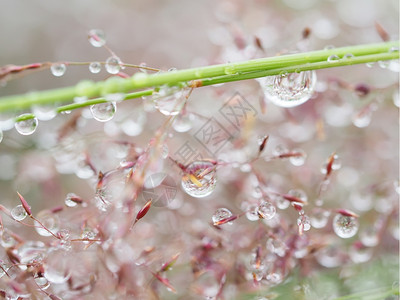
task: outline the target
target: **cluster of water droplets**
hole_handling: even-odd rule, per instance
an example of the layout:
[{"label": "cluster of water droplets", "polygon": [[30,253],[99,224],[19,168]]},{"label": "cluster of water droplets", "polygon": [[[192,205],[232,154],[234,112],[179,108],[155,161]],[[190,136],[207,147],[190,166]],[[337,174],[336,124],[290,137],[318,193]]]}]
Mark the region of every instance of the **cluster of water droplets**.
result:
[{"label": "cluster of water droplets", "polygon": [[308,101],[312,97],[317,79],[315,71],[305,71],[297,73],[287,73],[271,77],[266,77],[258,79],[265,96],[269,100],[275,105],[286,108],[298,106]]}]

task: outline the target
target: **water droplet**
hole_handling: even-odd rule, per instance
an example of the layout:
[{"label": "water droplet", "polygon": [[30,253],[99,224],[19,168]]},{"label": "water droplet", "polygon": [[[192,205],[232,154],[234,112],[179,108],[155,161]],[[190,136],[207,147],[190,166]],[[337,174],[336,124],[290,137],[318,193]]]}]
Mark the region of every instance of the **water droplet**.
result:
[{"label": "water droplet", "polygon": [[266,77],[258,80],[260,83],[266,98],[276,105],[282,107],[294,107],[302,104],[309,100],[312,97],[317,79],[315,71],[305,71],[298,73],[292,73],[285,75],[281,75],[273,77]]},{"label": "water droplet", "polygon": [[292,165],[297,166],[302,166],[304,163],[306,159],[307,155],[302,149],[294,149],[293,148],[292,153],[297,154],[295,155],[290,157],[289,160]]},{"label": "water droplet", "polygon": [[378,61],[379,68],[380,67],[383,69],[389,68],[388,67],[390,63],[390,61]]},{"label": "water droplet", "polygon": [[254,204],[249,204],[251,205],[246,205],[247,207],[245,208],[246,212],[246,218],[250,221],[255,221],[259,220],[258,209],[258,205]]},{"label": "water droplet", "polygon": [[46,262],[44,266],[44,277],[50,282],[56,284],[61,284],[65,282],[69,279],[70,275],[70,270],[71,262],[67,258],[66,252],[62,250],[55,250],[50,253],[46,259]]},{"label": "water droplet", "polygon": [[49,105],[47,106],[41,105],[43,106],[38,106],[34,105],[32,109],[32,113],[35,115],[38,120],[47,121],[53,119],[57,114],[57,112],[54,107]]},{"label": "water droplet", "polygon": [[362,111],[355,114],[354,114],[352,118],[352,122],[356,127],[360,128],[364,128],[368,126],[370,124],[372,116],[372,113],[370,109],[365,110],[367,111]]},{"label": "water droplet", "polygon": [[369,68],[372,68],[374,66],[375,62],[369,62],[367,64],[366,62],[366,66]]},{"label": "water droplet", "polygon": [[37,221],[33,222],[35,223],[35,229],[39,235],[44,236],[49,236],[53,235],[48,231],[50,231],[55,234],[59,231],[60,221],[58,215],[48,210],[42,210],[36,215],[36,219],[37,219],[42,223],[44,227],[48,229],[48,230],[44,229]]},{"label": "water droplet", "polygon": [[8,229],[4,229],[0,231],[0,245],[5,248],[10,248],[16,245],[17,242]]},{"label": "water droplet", "polygon": [[161,156],[164,160],[165,159],[168,157],[169,153],[169,148],[167,144],[163,144],[161,148]]},{"label": "water droplet", "polygon": [[368,261],[372,257],[373,251],[372,249],[364,246],[359,242],[356,242],[349,250],[349,255],[351,259],[354,263],[363,263]]},{"label": "water droplet", "polygon": [[113,102],[106,102],[108,103],[103,103],[97,104],[90,106],[90,109],[94,119],[101,122],[106,122],[112,119],[113,118],[117,108],[116,104]]},{"label": "water droplet", "polygon": [[276,213],[276,209],[274,205],[269,202],[265,201],[262,201],[260,205],[258,206],[257,211],[258,215],[262,218],[268,220],[272,219],[275,215]]},{"label": "water droplet", "polygon": [[2,130],[0,128],[0,144],[2,142],[4,135]]},{"label": "water droplet", "polygon": [[334,63],[339,61],[341,59],[336,55],[330,55],[327,59],[328,62]]},{"label": "water droplet", "polygon": [[276,204],[278,208],[282,210],[286,209],[290,206],[290,202],[283,197],[279,195],[278,194],[275,198]]},{"label": "water droplet", "polygon": [[12,209],[10,213],[13,218],[14,219],[18,221],[22,221],[23,220],[27,217],[27,213],[23,207],[22,205],[18,205]]},{"label": "water droplet", "polygon": [[344,238],[350,238],[354,236],[357,233],[359,225],[357,218],[352,216],[346,216],[339,213],[334,217],[333,222],[333,227],[334,231],[339,237]]},{"label": "water droplet", "polygon": [[175,131],[178,132],[185,132],[189,131],[192,127],[192,115],[188,114],[183,114],[185,115],[179,115],[174,121],[172,125]]},{"label": "water droplet", "polygon": [[52,74],[57,77],[60,77],[64,75],[66,71],[66,65],[63,63],[55,63],[51,65],[50,69]]},{"label": "water droplet", "polygon": [[39,276],[35,276],[34,278],[35,282],[40,288],[42,290],[46,290],[50,285],[50,284],[46,278],[44,277]]},{"label": "water droplet", "polygon": [[[225,208],[220,208],[216,210],[212,217],[212,221],[214,225],[218,225],[218,221],[219,222],[232,216],[233,215],[231,211]],[[226,224],[232,224],[232,222],[230,222]]]},{"label": "water droplet", "polygon": [[333,45],[326,45],[324,48],[324,50],[330,50],[335,49],[335,46]]},{"label": "water droplet", "polygon": [[307,215],[303,214],[302,215],[298,217],[297,221],[297,225],[300,227],[302,227],[302,231],[309,231],[311,227],[311,223],[310,219]]},{"label": "water droplet", "polygon": [[114,56],[110,56],[106,61],[105,68],[108,73],[113,74],[118,74],[121,68],[121,65],[122,63],[119,57]]},{"label": "water droplet", "polygon": [[97,235],[97,233],[93,229],[89,227],[85,227],[83,231],[82,230],[81,238],[84,239],[95,239]]},{"label": "water droplet", "polygon": [[92,46],[96,47],[100,47],[104,46],[106,42],[105,37],[105,35],[103,31],[99,29],[93,29],[89,31],[89,41]]},{"label": "water droplet", "polygon": [[211,194],[214,190],[216,186],[217,181],[215,164],[212,163],[206,160],[196,161],[192,163],[186,167],[184,176],[182,178],[182,187],[186,193],[193,197],[200,198],[205,197]]},{"label": "water droplet", "polygon": [[316,253],[316,259],[320,265],[325,266],[323,267],[331,268],[338,267],[342,262],[342,254],[339,249],[337,245],[330,245],[320,250]]},{"label": "water droplet", "polygon": [[[22,134],[23,135],[29,135],[34,133],[38,125],[38,119],[35,117],[33,118],[21,121],[16,122],[14,125],[18,133]],[[29,114],[23,114],[19,116],[19,118],[27,115],[31,115]]]},{"label": "water droplet", "polygon": [[181,110],[184,103],[184,94],[182,89],[178,87],[169,87],[163,86],[158,92],[153,94],[153,100],[155,104],[155,108],[159,110],[163,114],[169,116],[174,115],[178,115]]},{"label": "water droplet", "polygon": [[67,207],[74,207],[78,205],[78,203],[72,199],[74,198],[78,198],[78,196],[76,194],[72,193],[68,193],[66,197],[64,202]]},{"label": "water droplet", "polygon": [[[342,164],[340,158],[336,153],[333,158],[333,161],[331,166],[332,170],[338,170],[340,169]],[[322,174],[326,174],[327,170],[328,161],[324,163],[321,168],[321,172]]]},{"label": "water droplet", "polygon": [[349,59],[354,58],[354,55],[352,53],[348,53],[344,55],[343,58],[344,59]]},{"label": "water droplet", "polygon": [[89,71],[94,74],[96,74],[100,72],[101,70],[101,64],[98,62],[91,62],[89,65]]},{"label": "water droplet", "polygon": [[311,214],[310,220],[313,227],[319,229],[324,227],[327,225],[330,214],[330,212],[322,208],[317,208],[314,208]]},{"label": "water droplet", "polygon": [[288,154],[289,152],[289,151],[286,147],[282,145],[279,145],[275,147],[273,151],[273,155],[278,157],[282,155]]},{"label": "water droplet", "polygon": [[395,106],[400,108],[400,95],[399,90],[397,90],[393,93],[392,100],[393,98],[393,102]]},{"label": "water droplet", "polygon": [[171,68],[170,69],[169,67],[168,72],[176,72],[177,70],[177,68],[173,67]]},{"label": "water droplet", "polygon": [[364,245],[368,247],[374,247],[377,245],[378,245],[379,240],[378,233],[377,229],[373,226],[369,226],[364,229],[364,230],[360,232],[360,240],[363,244]]},{"label": "water droplet", "polygon": [[147,64],[144,62],[143,62],[138,65],[143,68],[139,68],[139,71],[145,73],[147,73],[147,68],[146,70]]},{"label": "water droplet", "polygon": [[281,257],[284,257],[286,252],[287,248],[286,244],[280,240],[271,238],[270,237],[267,241],[266,246],[268,250],[272,252]]},{"label": "water droplet", "polygon": [[[288,193],[289,195],[295,197],[299,199],[303,202],[307,202],[308,198],[306,194],[303,190],[299,189],[290,189]],[[301,206],[301,203],[297,203],[295,204],[300,204]]]},{"label": "water droplet", "polygon": [[227,65],[229,66],[225,67],[224,71],[226,75],[233,75],[237,74],[237,73],[236,69],[234,65]]}]

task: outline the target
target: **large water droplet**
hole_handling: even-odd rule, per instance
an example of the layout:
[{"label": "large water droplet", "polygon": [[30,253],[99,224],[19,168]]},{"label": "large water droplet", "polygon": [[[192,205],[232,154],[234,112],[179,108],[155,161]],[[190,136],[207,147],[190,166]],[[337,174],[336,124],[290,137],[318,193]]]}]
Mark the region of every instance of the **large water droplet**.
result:
[{"label": "large water droplet", "polygon": [[209,161],[205,160],[200,161],[196,161],[187,166],[181,183],[183,188],[186,193],[193,197],[200,198],[206,197],[211,194],[214,190],[216,186],[217,181],[215,165]]},{"label": "large water droplet", "polygon": [[163,114],[168,116],[173,115],[177,115],[181,111],[184,101],[184,97],[183,90],[178,87],[169,87],[165,86],[160,88],[159,92],[153,94],[153,100],[155,104],[155,108],[159,110]]},{"label": "large water droplet", "polygon": [[[39,235],[44,236],[49,236],[53,235],[48,231],[50,231],[55,234],[56,234],[59,229],[60,223],[60,221],[57,215],[48,210],[43,210],[36,215],[36,219],[40,221],[43,225],[42,227],[37,221],[33,222],[35,223],[35,229]],[[43,226],[48,229],[48,230],[44,229]]]},{"label": "large water droplet", "polygon": [[101,70],[101,64],[98,62],[91,62],[89,65],[89,71],[94,74],[96,74],[100,72]]},{"label": "large water droplet", "polygon": [[37,276],[35,277],[34,278],[35,282],[41,290],[46,290],[50,285],[50,284],[46,278],[45,277]]},{"label": "large water droplet", "polygon": [[67,68],[65,64],[63,63],[53,63],[50,68],[51,72],[54,76],[59,77],[63,76],[65,73]]},{"label": "large water droplet", "polygon": [[249,205],[245,205],[244,209],[246,210],[246,214],[245,212],[246,218],[250,221],[255,221],[259,220],[258,210],[258,206],[255,204],[251,204]]},{"label": "large water droplet", "polygon": [[119,57],[114,56],[110,56],[106,61],[105,67],[107,72],[111,74],[118,74],[121,68],[121,65],[122,63]]},{"label": "large water droplet", "polygon": [[66,252],[61,250],[55,250],[49,254],[46,260],[46,263],[44,267],[44,277],[50,282],[56,284],[60,284],[66,282],[70,276],[70,272],[71,262],[67,259]]},{"label": "large water droplet", "polygon": [[273,77],[266,77],[258,80],[260,83],[266,98],[276,105],[282,107],[294,107],[303,104],[311,98],[313,94],[315,85],[317,80],[315,71],[303,71],[305,72],[285,74]]},{"label": "large water droplet", "polygon": [[290,201],[289,201],[283,197],[279,195],[278,195],[274,197],[276,198],[275,199],[277,207],[282,210],[287,209],[290,205]]},{"label": "large water droplet", "polygon": [[339,62],[340,58],[336,55],[330,55],[327,59],[328,62],[332,63]]},{"label": "large water droplet", "polygon": [[185,132],[189,131],[192,127],[192,115],[188,114],[184,114],[186,115],[181,115],[177,117],[174,121],[172,125],[175,131],[178,132]]},{"label": "large water droplet", "polygon": [[309,217],[307,215],[303,214],[304,215],[299,216],[297,220],[297,225],[301,228],[301,232],[310,230],[311,226],[311,222]]},{"label": "large water droplet", "polygon": [[57,114],[57,112],[53,106],[46,106],[42,105],[44,106],[33,106],[32,111],[32,112],[36,117],[38,120],[47,121],[53,119]]},{"label": "large water droplet", "polygon": [[[35,117],[33,118],[21,121],[16,122],[14,125],[16,129],[18,132],[19,133],[23,135],[29,135],[34,133],[38,125],[38,119]],[[31,114],[23,114],[18,117],[23,117]]]},{"label": "large water droplet", "polygon": [[113,102],[106,102],[108,103],[103,103],[92,105],[90,108],[92,114],[94,119],[101,122],[106,122],[112,119],[113,118],[117,108],[116,104]]},{"label": "large water droplet", "polygon": [[103,31],[99,29],[93,29],[89,31],[89,41],[92,46],[96,47],[100,47],[104,46],[106,42],[105,37],[105,35]]},{"label": "large water droplet", "polygon": [[[225,208],[220,208],[216,210],[212,217],[212,221],[214,225],[218,225],[218,221],[219,222],[232,216],[232,212],[229,210]],[[232,222],[230,222],[226,224],[232,224]]]},{"label": "large water droplet", "polygon": [[272,219],[275,215],[276,213],[276,209],[274,205],[267,201],[262,201],[258,207],[257,210],[258,215],[262,218],[268,220]]},{"label": "large water droplet", "polygon": [[357,233],[359,225],[357,218],[352,216],[343,215],[339,213],[334,217],[333,222],[333,227],[334,231],[339,237],[344,238],[350,238],[354,236]]},{"label": "large water droplet", "polygon": [[27,217],[27,213],[23,207],[22,205],[18,205],[12,209],[10,213],[13,218],[14,219],[18,221],[22,221],[23,220]]}]

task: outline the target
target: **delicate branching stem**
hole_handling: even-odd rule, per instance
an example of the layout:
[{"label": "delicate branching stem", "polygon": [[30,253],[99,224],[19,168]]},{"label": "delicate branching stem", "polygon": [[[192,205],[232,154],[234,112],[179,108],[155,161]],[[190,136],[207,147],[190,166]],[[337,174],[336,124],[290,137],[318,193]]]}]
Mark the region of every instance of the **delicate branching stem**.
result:
[{"label": "delicate branching stem", "polygon": [[[145,88],[154,88],[164,84],[173,85],[192,82],[192,87],[197,87],[214,84],[282,74],[327,68],[352,65],[385,60],[399,59],[399,41],[344,47],[340,48],[264,58],[246,61],[202,67],[170,72],[163,72],[150,75],[140,72],[131,77],[126,79],[114,77],[102,82],[82,81],[75,86],[19,95],[0,97],[0,112],[28,109],[34,105],[45,104],[65,103],[70,102],[76,97],[98,98],[111,93],[126,93]],[[93,102],[74,104],[62,107],[58,111],[69,110],[105,101],[104,99],[98,99]],[[334,61],[327,61],[332,54],[340,58]],[[342,58],[348,54],[353,54],[353,58]],[[130,99],[135,97],[139,94],[133,93]],[[151,93],[149,90],[143,93]]]}]

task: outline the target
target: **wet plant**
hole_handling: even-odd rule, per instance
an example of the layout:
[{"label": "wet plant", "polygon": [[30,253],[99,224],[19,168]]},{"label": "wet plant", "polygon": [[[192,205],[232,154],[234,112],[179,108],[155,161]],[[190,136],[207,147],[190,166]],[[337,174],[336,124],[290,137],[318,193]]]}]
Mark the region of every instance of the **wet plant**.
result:
[{"label": "wet plant", "polygon": [[[232,51],[242,59],[187,69],[149,67],[150,63],[127,64],[109,45],[104,31],[97,29],[88,31],[88,40],[92,47],[106,49],[106,59],[86,62],[62,61],[3,66],[0,70],[0,79],[5,85],[33,72],[49,72],[56,78],[65,77],[72,68],[87,68],[90,75],[108,73],[102,81],[82,80],[73,86],[0,97],[0,145],[1,179],[15,181],[0,207],[0,296],[9,299],[321,299],[361,299],[366,295],[380,299],[398,296],[398,205],[399,183],[393,162],[399,158],[389,150],[399,140],[380,123],[397,119],[393,113],[398,105],[398,85],[362,81],[366,73],[398,74],[399,42],[390,40],[383,26],[375,25],[382,42],[310,51],[303,47],[314,33],[310,28],[304,28],[293,52],[283,48],[272,54],[264,49],[263,38],[231,32],[232,44],[223,46],[221,52]],[[335,74],[354,68],[363,70],[358,79],[346,79],[326,72],[342,66]],[[16,168],[11,164],[13,155],[18,155],[19,174],[7,177]],[[358,275],[364,263],[373,267]],[[376,62],[374,69],[364,66]]]}]

